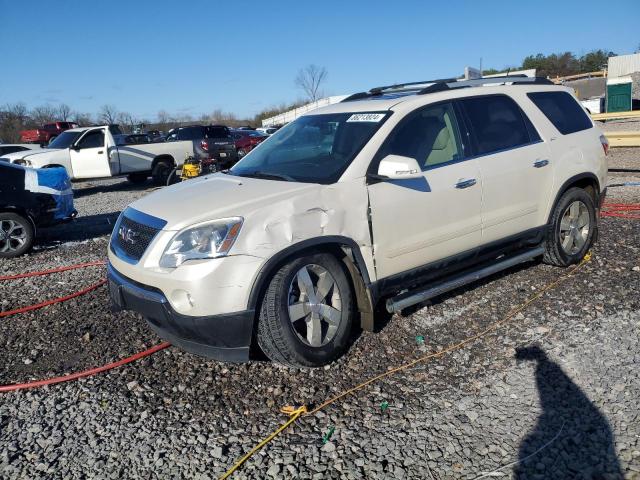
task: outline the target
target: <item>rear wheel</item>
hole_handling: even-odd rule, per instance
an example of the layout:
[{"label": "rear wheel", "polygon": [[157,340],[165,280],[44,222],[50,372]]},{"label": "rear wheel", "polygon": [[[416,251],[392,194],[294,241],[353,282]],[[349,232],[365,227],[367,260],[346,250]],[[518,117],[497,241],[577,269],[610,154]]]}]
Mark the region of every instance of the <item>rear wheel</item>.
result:
[{"label": "rear wheel", "polygon": [[563,194],[554,209],[550,226],[545,243],[544,261],[549,264],[565,267],[579,262],[584,256],[593,244],[596,226],[596,211],[592,197],[584,189],[573,187]]},{"label": "rear wheel", "polygon": [[173,169],[173,165],[167,160],[161,160],[153,167],[152,174],[153,181],[155,185],[162,186],[166,185],[170,174]]},{"label": "rear wheel", "polygon": [[258,324],[258,344],[266,355],[273,361],[295,367],[318,367],[329,363],[336,359],[346,350],[354,314],[353,298],[350,284],[342,264],[331,254],[316,254],[293,259],[282,266],[272,278],[263,299]]},{"label": "rear wheel", "polygon": [[34,239],[34,230],[30,221],[21,215],[10,212],[0,212],[0,258],[11,258],[16,257],[25,253],[32,247]]}]

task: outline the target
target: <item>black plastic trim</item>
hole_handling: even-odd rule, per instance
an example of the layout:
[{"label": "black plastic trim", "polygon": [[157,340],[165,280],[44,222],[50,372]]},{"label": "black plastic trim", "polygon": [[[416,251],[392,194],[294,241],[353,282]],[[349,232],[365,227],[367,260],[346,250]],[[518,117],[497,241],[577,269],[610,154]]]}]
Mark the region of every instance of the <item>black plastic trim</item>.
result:
[{"label": "black plastic trim", "polygon": [[374,283],[370,287],[376,298],[387,296],[404,289],[417,287],[444,278],[482,263],[493,261],[502,255],[542,244],[547,227],[543,225],[503,239],[497,240],[473,249],[403,272],[381,279]]},{"label": "black plastic trim", "polygon": [[549,213],[548,222],[550,222],[553,214],[553,210],[558,202],[563,193],[569,188],[569,186],[580,181],[581,180],[586,179],[593,180],[597,186],[595,194],[596,194],[595,203],[596,207],[598,207],[602,193],[601,187],[598,179],[596,175],[589,172],[585,172],[574,176],[565,181],[560,188],[559,188],[553,203],[551,204],[551,208]]},{"label": "black plastic trim", "polygon": [[272,256],[261,269],[254,281],[249,298],[248,307],[251,310],[259,310],[258,302],[271,277],[286,259],[307,249],[320,246],[347,246],[353,253],[354,260],[362,276],[365,286],[368,288],[371,282],[367,268],[359,246],[353,239],[342,236],[325,236],[302,241],[288,247]]}]

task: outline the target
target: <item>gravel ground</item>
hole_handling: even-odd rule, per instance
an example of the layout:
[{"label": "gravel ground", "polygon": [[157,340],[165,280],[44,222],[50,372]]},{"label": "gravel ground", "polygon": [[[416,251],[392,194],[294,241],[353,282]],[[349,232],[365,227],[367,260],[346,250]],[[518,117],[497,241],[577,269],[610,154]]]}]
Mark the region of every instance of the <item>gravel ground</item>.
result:
[{"label": "gravel ground", "polygon": [[[640,294],[640,221],[605,217],[592,261],[517,315],[506,326],[467,347],[383,380],[302,420],[247,462],[236,478],[434,478],[476,478],[486,474],[522,479],[569,478],[597,479],[640,478]],[[359,334],[347,356],[325,369],[299,371],[260,361],[238,365],[213,362],[171,348],[123,368],[72,383],[0,395],[0,476],[4,478],[216,478],[285,419],[277,411],[283,405],[313,405],[375,374],[460,341],[498,320],[545,285],[568,273],[564,270],[532,263],[450,294],[408,316],[380,320],[380,332]],[[111,314],[104,287],[85,296],[47,309],[0,320],[0,384],[44,378],[103,364],[158,343],[141,318],[131,313]],[[105,258],[108,233],[120,209],[151,189],[116,181],[77,184],[76,207],[81,214],[76,223],[47,231],[34,254],[0,264],[0,275]],[[99,280],[104,274],[103,266],[46,277],[0,283],[0,308],[4,310],[67,293]],[[640,187],[610,188],[609,201],[640,203]],[[634,161],[631,154],[613,152],[612,161]],[[336,430],[325,445],[322,438],[332,426]]]}]

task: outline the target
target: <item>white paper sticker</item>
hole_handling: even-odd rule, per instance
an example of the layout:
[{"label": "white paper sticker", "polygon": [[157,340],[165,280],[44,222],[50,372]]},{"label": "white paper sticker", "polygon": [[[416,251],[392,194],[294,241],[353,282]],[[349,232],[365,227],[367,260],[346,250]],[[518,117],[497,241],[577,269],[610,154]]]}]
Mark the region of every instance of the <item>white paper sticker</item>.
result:
[{"label": "white paper sticker", "polygon": [[350,116],[347,120],[347,122],[379,122],[385,117],[385,113],[357,113],[359,114],[354,114]]}]

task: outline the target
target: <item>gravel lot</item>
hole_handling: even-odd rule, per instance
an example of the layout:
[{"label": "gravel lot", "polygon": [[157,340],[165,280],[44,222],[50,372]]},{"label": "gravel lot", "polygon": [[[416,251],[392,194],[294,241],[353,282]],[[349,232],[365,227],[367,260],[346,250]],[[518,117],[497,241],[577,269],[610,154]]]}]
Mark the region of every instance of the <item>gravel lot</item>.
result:
[{"label": "gravel lot", "polygon": [[[523,479],[568,478],[599,479],[640,478],[640,252],[640,221],[605,217],[592,260],[497,331],[467,347],[374,384],[312,416],[305,417],[246,463],[236,478],[427,478],[477,478],[501,468],[494,476]],[[358,334],[348,355],[326,369],[298,371],[259,361],[238,365],[213,362],[170,348],[123,368],[72,383],[0,395],[0,476],[4,478],[217,478],[237,459],[286,419],[277,411],[283,405],[315,404],[378,373],[457,342],[495,322],[566,270],[531,263],[452,294],[405,317],[381,318],[380,332]],[[82,297],[32,313],[0,319],[0,384],[45,378],[100,365],[131,354],[159,342],[140,317],[130,313],[111,314],[104,287]],[[117,180],[76,184],[76,207],[81,214],[74,224],[46,231],[36,250],[28,256],[0,264],[0,275],[106,258],[107,238],[117,214],[126,204],[152,190]],[[0,283],[0,309],[7,310],[71,292],[104,277],[103,266],[39,278]],[[639,187],[610,188],[609,201],[640,203]],[[640,168],[639,154],[630,149],[614,150],[609,163]],[[610,183],[640,180],[640,176],[611,175]],[[322,438],[332,425],[336,429],[328,443],[322,444]]]}]

